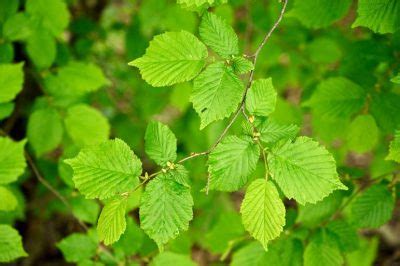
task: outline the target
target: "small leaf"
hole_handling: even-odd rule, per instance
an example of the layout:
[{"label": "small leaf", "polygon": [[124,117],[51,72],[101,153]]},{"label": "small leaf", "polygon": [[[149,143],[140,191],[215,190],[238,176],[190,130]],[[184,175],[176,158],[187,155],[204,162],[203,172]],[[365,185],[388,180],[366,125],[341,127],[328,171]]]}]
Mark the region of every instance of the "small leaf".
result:
[{"label": "small leaf", "polygon": [[155,241],[161,250],[168,241],[175,238],[180,232],[188,230],[189,222],[193,217],[193,200],[190,193],[190,189],[172,180],[166,175],[162,173],[148,183],[141,199],[140,212],[140,220],[141,228],[145,231],[147,235]]},{"label": "small leaf", "polygon": [[261,242],[265,250],[267,250],[267,245],[269,241],[278,237],[283,230],[283,226],[285,225],[285,207],[276,188],[273,183],[264,179],[257,179],[250,184],[250,185],[247,189],[240,211],[242,215],[242,220],[246,230],[256,239]]},{"label": "small leaf", "polygon": [[109,245],[119,240],[120,237],[124,232],[126,228],[126,221],[125,217],[127,204],[127,198],[118,198],[113,200],[106,204],[101,213],[98,222],[97,228],[99,239],[99,241],[104,241],[104,245]]},{"label": "small leaf", "polygon": [[167,86],[190,80],[197,76],[204,66],[208,54],[207,49],[195,36],[188,32],[184,31],[178,32],[169,32],[155,36],[148,47],[144,56],[129,63],[131,65],[139,68],[142,76],[145,81],[154,87]]},{"label": "small leaf", "polygon": [[365,152],[370,151],[377,145],[378,141],[379,134],[379,130],[374,119],[371,115],[359,115],[352,121],[348,130],[347,135],[347,143],[350,150],[360,153],[364,153]]},{"label": "small leaf", "polygon": [[268,162],[271,176],[277,183],[287,198],[293,198],[301,204],[310,203],[315,203],[321,200],[337,189],[348,189],[340,181],[336,169],[336,164],[332,155],[323,147],[318,143],[307,137],[298,137],[295,142],[288,141],[284,144],[275,146],[271,151],[268,157]]},{"label": "small leaf", "polygon": [[173,162],[176,160],[177,140],[174,134],[168,127],[159,122],[152,122],[148,124],[145,135],[145,150],[149,157],[153,160],[158,164],[165,167],[168,162]]},{"label": "small leaf", "polygon": [[0,225],[0,262],[10,262],[16,259],[21,257],[25,257],[28,255],[25,251],[22,245],[22,241],[21,237],[18,232],[10,226],[8,225]]},{"label": "small leaf", "polygon": [[77,189],[89,199],[95,198],[104,199],[112,197],[117,194],[122,193],[134,188],[138,183],[138,177],[142,171],[141,162],[137,157],[130,149],[128,145],[118,138],[114,140],[109,140],[99,145],[83,148],[75,158],[65,160],[73,169],[73,180]]},{"label": "small leaf", "polygon": [[17,207],[18,203],[18,202],[16,198],[10,190],[5,187],[1,186],[0,187],[0,211],[10,211],[14,210]]},{"label": "small leaf", "polygon": [[232,61],[232,65],[233,69],[236,74],[245,74],[249,72],[254,69],[254,67],[253,63],[249,60],[243,57],[239,56],[240,57],[235,57]]},{"label": "small leaf", "polygon": [[30,59],[31,59],[35,66],[41,69],[48,68],[52,65],[56,57],[57,50],[55,38],[45,30],[41,29],[36,31],[30,35],[27,41],[26,49]]},{"label": "small leaf", "polygon": [[331,222],[327,225],[327,227],[328,231],[332,233],[338,238],[339,248],[342,252],[347,252],[345,253],[351,252],[358,249],[359,247],[359,237],[357,232],[355,228],[349,224],[344,220],[335,220]]},{"label": "small leaf", "polygon": [[150,266],[165,266],[169,265],[180,266],[196,266],[197,264],[193,262],[189,256],[181,254],[178,254],[167,251],[168,252],[163,252],[157,255],[150,264]]},{"label": "small leaf", "polygon": [[0,103],[8,102],[14,99],[16,96],[22,89],[24,77],[23,70],[23,62],[18,64],[0,64]]},{"label": "small leaf", "polygon": [[398,74],[396,75],[398,76],[393,77],[391,80],[391,82],[398,84],[400,84],[400,73]]},{"label": "small leaf", "polygon": [[272,120],[269,119],[267,120],[268,119],[264,120],[260,123],[255,126],[258,130],[260,134],[260,138],[262,142],[269,144],[277,143],[278,141],[285,140],[294,139],[298,133],[300,128],[296,125],[292,124],[286,125],[282,125]]},{"label": "small leaf", "polygon": [[267,79],[259,79],[254,81],[251,86],[247,94],[246,101],[246,108],[250,114],[258,116],[267,116],[272,113],[275,109],[277,98],[277,94],[273,86],[271,77]]},{"label": "small leaf", "polygon": [[240,79],[234,74],[232,68],[228,67],[222,62],[217,62],[208,66],[194,81],[194,85],[191,97],[190,98],[194,108],[200,117],[201,121],[200,129],[202,129],[212,122],[218,120],[228,117],[236,110],[241,100],[244,89],[244,86]]},{"label": "small leaf", "polygon": [[78,233],[74,233],[63,239],[58,243],[57,242],[57,246],[61,251],[66,261],[71,263],[75,262],[79,262],[90,258],[96,254],[97,244],[91,237],[84,234]]},{"label": "small leaf", "polygon": [[231,26],[225,21],[221,18],[213,13],[208,12],[203,15],[199,28],[199,33],[202,41],[219,55],[224,58],[229,58],[230,56],[238,54],[239,50],[238,43],[238,38],[235,32]]},{"label": "small leaf", "polygon": [[397,162],[400,163],[400,130],[398,130],[395,132],[394,139],[393,139],[390,144],[388,157],[387,155],[386,160],[392,160]]},{"label": "small leaf", "polygon": [[19,142],[15,142],[8,138],[4,137],[0,137],[0,184],[7,184],[16,181],[20,175],[24,172],[26,165],[24,154],[24,147],[26,140],[21,141]]},{"label": "small leaf", "polygon": [[228,136],[220,143],[217,146],[211,153],[208,161],[210,177],[210,181],[209,188],[211,189],[223,191],[236,191],[246,184],[251,173],[255,170],[260,154],[260,150],[258,146],[252,142],[251,138],[246,137]]}]

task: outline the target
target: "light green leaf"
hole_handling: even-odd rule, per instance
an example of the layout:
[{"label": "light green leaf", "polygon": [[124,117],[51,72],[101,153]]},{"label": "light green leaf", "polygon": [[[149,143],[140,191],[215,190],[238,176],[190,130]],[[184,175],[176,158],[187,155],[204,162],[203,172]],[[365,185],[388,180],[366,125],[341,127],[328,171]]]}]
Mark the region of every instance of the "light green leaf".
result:
[{"label": "light green leaf", "polygon": [[76,158],[64,160],[73,168],[74,173],[73,180],[77,189],[88,198],[93,198],[106,199],[134,188],[138,183],[138,177],[142,171],[141,162],[137,157],[130,149],[128,145],[119,139],[113,139],[95,146],[90,146],[82,149]]},{"label": "light green leaf", "polygon": [[22,245],[22,241],[21,237],[18,232],[10,226],[8,225],[0,225],[0,262],[10,262],[16,259],[21,257],[25,257],[28,255],[25,251]]},{"label": "light green leaf", "polygon": [[288,141],[284,144],[275,146],[271,151],[268,157],[268,162],[271,176],[278,184],[287,198],[293,198],[302,205],[306,203],[315,203],[321,200],[337,189],[348,189],[340,181],[336,169],[336,164],[332,155],[323,147],[317,142],[307,137],[298,137],[295,142]]},{"label": "light green leaf", "polygon": [[101,213],[98,222],[97,228],[99,239],[99,241],[104,241],[104,245],[109,245],[119,240],[120,237],[124,232],[126,228],[126,221],[125,217],[127,204],[127,198],[118,198],[113,200],[106,204]]},{"label": "light green leaf", "polygon": [[70,199],[70,203],[72,207],[72,212],[74,216],[83,221],[87,223],[94,224],[97,222],[97,219],[100,212],[100,207],[96,201],[94,200],[85,199],[85,198],[81,196]]},{"label": "light green leaf", "polygon": [[205,60],[208,55],[207,49],[195,36],[188,32],[184,31],[178,32],[169,32],[155,36],[148,47],[144,56],[129,63],[129,65],[138,67],[143,78],[146,82],[155,87],[166,86],[190,80],[197,76],[205,64]]},{"label": "light green leaf", "polygon": [[361,26],[366,27],[377,33],[385,34],[386,33],[393,33],[400,29],[400,2],[397,0],[358,0],[358,6],[357,13],[358,15],[356,20],[351,27],[356,27]]},{"label": "light green leaf", "polygon": [[19,5],[19,1],[17,0],[3,0],[1,1],[0,2],[0,23],[4,23],[5,20],[9,17],[16,13],[18,9]]},{"label": "light green leaf", "polygon": [[334,119],[338,118],[348,118],[355,113],[361,110],[365,102],[366,97],[366,93],[360,86],[345,78],[341,77],[333,77],[335,78],[330,78],[321,82],[312,96],[304,105],[312,108],[314,112],[324,118],[330,118]]},{"label": "light green leaf", "polygon": [[141,228],[145,231],[147,235],[155,241],[161,250],[163,249],[163,245],[167,243],[170,239],[174,239],[181,231],[186,231],[189,225],[189,221],[193,219],[193,200],[190,193],[190,189],[170,179],[169,177],[162,173],[148,183],[141,199],[140,212],[140,220]]},{"label": "light green leaf", "polygon": [[301,21],[301,23],[310,28],[321,28],[326,27],[339,20],[346,15],[351,5],[352,1],[350,0],[342,0],[338,1],[326,0],[295,0],[294,5],[289,14],[295,17]]},{"label": "light green leaf", "polygon": [[396,75],[398,76],[393,77],[391,80],[391,82],[398,84],[400,84],[400,73],[398,74]]},{"label": "light green leaf", "polygon": [[126,256],[134,255],[135,254],[139,251],[142,246],[145,235],[143,231],[136,223],[132,218],[128,216],[127,218],[127,222],[126,229],[124,233],[117,242],[112,245],[113,251],[114,249],[116,253],[121,252]]},{"label": "light green leaf", "polygon": [[62,139],[63,132],[63,128],[61,119],[58,113],[55,109],[46,108],[44,109],[40,109],[32,113],[29,118],[27,129],[27,135],[29,143],[30,143],[38,156],[40,156],[45,153],[54,150],[60,143]]},{"label": "light green leaf", "polygon": [[254,81],[251,86],[247,94],[246,101],[246,108],[250,114],[258,116],[267,116],[272,113],[275,109],[277,98],[277,93],[274,88],[272,82],[272,77],[267,79],[259,79]]},{"label": "light green leaf", "polygon": [[199,28],[200,37],[202,41],[219,55],[224,58],[229,58],[230,56],[238,54],[239,50],[238,43],[238,38],[235,32],[231,26],[225,21],[221,18],[213,13],[208,12],[203,15]]},{"label": "light green leaf", "polygon": [[16,96],[22,89],[24,78],[23,67],[23,63],[16,64],[0,64],[0,103],[8,102],[14,99]]},{"label": "light green leaf", "polygon": [[66,261],[71,263],[75,262],[79,262],[90,258],[96,254],[97,247],[97,243],[93,241],[91,237],[84,234],[78,233],[74,233],[63,239],[58,243],[57,242],[57,246],[63,254]]},{"label": "light green leaf", "polygon": [[110,130],[110,126],[106,118],[96,109],[90,106],[84,104],[80,104],[71,107],[67,110],[67,114],[65,120],[65,124],[66,130],[69,135],[74,142],[79,146],[83,146],[92,145],[104,142],[108,139]]},{"label": "light green leaf", "polygon": [[249,60],[243,57],[239,56],[240,57],[234,57],[232,61],[232,67],[235,73],[238,74],[245,74],[251,71],[252,70],[254,70],[254,66],[252,62]]},{"label": "light green leaf", "polygon": [[311,239],[305,250],[304,255],[304,266],[318,266],[322,265],[327,266],[340,266],[344,265],[344,260],[338,247],[338,245],[332,235],[325,231],[321,230],[316,233]]},{"label": "light green leaf", "polygon": [[209,155],[208,166],[209,164],[208,170],[210,174],[210,179],[209,188],[214,190],[227,191],[236,191],[246,184],[251,173],[255,170],[260,154],[260,150],[258,145],[254,144],[251,138],[247,137],[227,136],[217,146]]},{"label": "light green leaf", "polygon": [[24,147],[26,140],[21,141],[19,142],[15,142],[8,138],[4,137],[0,137],[0,184],[7,184],[16,181],[20,175],[24,172],[26,165],[24,154]]},{"label": "light green leaf", "polygon": [[150,122],[147,127],[145,135],[145,150],[148,156],[158,164],[164,166],[169,162],[173,162],[176,160],[177,140],[174,134],[168,127],[159,122]]},{"label": "light green leaf", "polygon": [[5,187],[1,186],[0,187],[0,211],[10,211],[14,210],[17,207],[18,203],[18,202],[16,198],[10,190]]},{"label": "light green leaf", "polygon": [[391,142],[389,148],[389,153],[387,157],[386,156],[386,160],[392,160],[397,162],[400,163],[400,130],[397,130],[394,135],[394,139]]},{"label": "light green leaf", "polygon": [[352,202],[351,207],[351,219],[354,225],[361,228],[376,228],[384,224],[389,221],[392,216],[393,211],[394,207],[394,201],[392,196],[390,192],[385,185],[381,184],[372,186],[365,191]]},{"label": "light green leaf", "polygon": [[169,252],[163,252],[157,255],[150,264],[150,266],[165,266],[169,265],[180,266],[196,266],[197,264],[192,261],[189,256],[181,254],[177,254],[172,252],[167,251]]},{"label": "light green leaf", "polygon": [[347,135],[347,144],[350,150],[360,153],[363,153],[371,150],[375,147],[378,142],[379,130],[374,119],[371,115],[359,115],[352,121],[348,130]]},{"label": "light green leaf", "polygon": [[46,31],[41,29],[35,32],[28,38],[26,47],[29,57],[32,61],[36,67],[43,69],[44,68],[49,68],[53,63],[56,57],[56,42],[54,38],[51,34]]},{"label": "light green leaf", "polygon": [[299,131],[299,127],[298,126],[293,124],[285,125],[284,125],[277,123],[273,120],[263,120],[261,123],[256,125],[257,130],[260,134],[260,138],[262,142],[269,144],[277,143],[278,141],[283,140],[294,139]]},{"label": "light green leaf", "polygon": [[40,21],[40,25],[52,33],[54,37],[58,37],[68,25],[70,16],[66,3],[62,0],[28,0],[25,7],[28,14],[32,15],[36,20]]},{"label": "light green leaf", "polygon": [[0,103],[0,120],[2,120],[10,116],[14,110],[15,104],[13,102],[10,102],[6,103]]},{"label": "light green leaf", "polygon": [[379,245],[379,241],[378,237],[374,237],[370,239],[361,239],[360,244],[360,248],[357,250],[350,253],[345,254],[347,266],[360,266],[373,265],[374,262],[377,256],[377,253]]},{"label": "light green leaf", "polygon": [[31,26],[33,21],[32,20],[27,14],[23,12],[18,12],[20,13],[15,14],[6,20],[3,26],[3,35],[6,39],[11,41],[24,40],[28,38],[32,33],[32,28]]},{"label": "light green leaf", "polygon": [[242,215],[242,219],[245,229],[256,239],[261,242],[265,250],[267,250],[267,245],[269,241],[278,237],[283,230],[283,226],[285,225],[285,207],[274,184],[271,182],[264,179],[257,179],[251,183],[247,189],[240,211]]},{"label": "light green leaf", "polygon": [[244,86],[240,79],[234,74],[233,70],[222,62],[217,62],[208,66],[194,81],[194,85],[191,97],[191,101],[194,108],[201,118],[201,122],[200,129],[202,129],[212,122],[230,116],[236,109],[241,100],[244,90]]},{"label": "light green leaf", "polygon": [[200,12],[210,7],[211,7],[223,4],[228,2],[228,0],[177,0],[177,3],[181,5],[184,8],[193,11],[198,11]]},{"label": "light green leaf", "polygon": [[167,177],[184,186],[189,187],[190,187],[189,173],[187,169],[182,165],[177,164],[179,165],[174,165],[174,169],[170,169],[169,171],[165,173],[166,177]]}]

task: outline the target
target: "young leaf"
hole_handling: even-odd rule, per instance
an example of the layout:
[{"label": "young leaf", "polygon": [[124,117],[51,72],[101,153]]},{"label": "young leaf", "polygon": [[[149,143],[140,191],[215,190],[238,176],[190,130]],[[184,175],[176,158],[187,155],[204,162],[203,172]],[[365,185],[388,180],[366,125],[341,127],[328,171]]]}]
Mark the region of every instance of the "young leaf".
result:
[{"label": "young leaf", "polygon": [[356,20],[351,27],[363,26],[368,28],[377,33],[385,34],[386,33],[393,33],[400,29],[400,4],[398,0],[386,0],[382,1],[368,0],[358,0],[358,6],[357,13],[358,15]]},{"label": "young leaf", "polygon": [[73,169],[73,180],[77,189],[89,199],[94,198],[104,199],[112,197],[119,193],[125,192],[138,184],[138,177],[142,171],[141,162],[137,157],[130,149],[128,145],[119,139],[114,139],[95,146],[90,146],[82,149],[75,158],[65,160]]},{"label": "young leaf", "polygon": [[24,154],[24,146],[27,140],[24,140],[19,142],[15,142],[8,138],[4,137],[0,137],[0,184],[7,184],[16,181],[19,176],[24,172],[26,165]]},{"label": "young leaf", "polygon": [[150,266],[164,266],[168,265],[181,266],[196,266],[197,264],[192,261],[189,256],[181,254],[178,254],[167,251],[168,252],[163,252],[157,255],[150,264]]},{"label": "young leaf", "polygon": [[228,2],[228,0],[177,0],[177,3],[181,5],[182,7],[187,9],[191,11],[196,11],[200,12],[210,7],[211,7],[223,4]]},{"label": "young leaf", "polygon": [[361,110],[364,104],[366,97],[366,93],[360,86],[345,78],[341,77],[336,77],[334,78],[330,78],[320,83],[312,96],[304,105],[312,108],[314,112],[323,117],[328,119],[330,118],[334,119],[338,118],[348,118],[355,113]]},{"label": "young leaf", "polygon": [[190,187],[189,173],[187,169],[182,165],[178,165],[180,164],[174,166],[174,169],[172,169],[165,173],[166,176],[172,180],[184,186],[189,187]]},{"label": "young leaf", "polygon": [[131,65],[139,68],[142,76],[145,81],[154,87],[167,86],[190,80],[197,76],[204,66],[208,54],[207,49],[195,36],[188,32],[184,31],[178,32],[168,32],[154,37],[146,51],[144,56],[129,63]]},{"label": "young leaf", "polygon": [[400,73],[398,73],[397,76],[393,77],[391,80],[391,82],[398,84],[400,84]]},{"label": "young leaf", "polygon": [[65,124],[66,130],[69,135],[76,144],[81,147],[89,145],[99,144],[107,140],[109,136],[110,130],[110,126],[106,118],[96,109],[90,106],[84,104],[80,104],[71,107],[67,110],[67,114],[65,120]]},{"label": "young leaf", "polygon": [[374,119],[371,115],[359,115],[351,123],[347,133],[347,143],[350,150],[360,153],[366,152],[371,150],[375,147],[378,142],[379,130]]},{"label": "young leaf", "polygon": [[41,69],[48,68],[52,65],[56,57],[57,50],[56,46],[56,42],[53,36],[45,30],[41,29],[31,34],[28,39],[26,49],[30,59],[31,59],[35,66]]},{"label": "young leaf", "polygon": [[21,237],[18,232],[10,226],[8,225],[0,225],[0,262],[10,262],[20,257],[25,257],[28,255],[25,251],[22,245],[22,242]]},{"label": "young leaf", "polygon": [[365,191],[351,203],[351,219],[355,226],[363,228],[376,228],[380,226],[389,221],[392,216],[393,211],[394,207],[394,201],[392,196],[386,186],[382,184],[372,186]]},{"label": "young leaf", "polygon": [[17,206],[18,202],[16,198],[10,190],[5,187],[1,186],[0,187],[0,211],[10,211],[14,210]]},{"label": "young leaf", "polygon": [[106,204],[101,213],[98,222],[97,228],[99,239],[99,241],[104,241],[104,245],[109,245],[119,240],[120,237],[124,232],[126,228],[126,221],[125,217],[127,204],[127,198],[116,198]]},{"label": "young leaf", "polygon": [[338,1],[326,0],[296,0],[292,9],[289,14],[295,17],[301,21],[304,25],[310,28],[322,28],[328,26],[338,20],[345,16],[351,6],[352,0],[342,0]]},{"label": "young leaf", "polygon": [[199,30],[200,37],[203,42],[212,49],[219,55],[224,58],[229,58],[230,56],[238,54],[239,50],[238,43],[238,38],[235,32],[231,26],[225,21],[221,18],[213,13],[208,12],[203,15],[200,25]]},{"label": "young leaf", "polygon": [[78,233],[74,233],[63,239],[58,243],[57,242],[57,246],[61,251],[66,261],[72,263],[77,263],[90,258],[96,254],[97,244],[91,237],[84,234]]},{"label": "young leaf", "polygon": [[344,260],[340,251],[338,247],[338,243],[336,242],[334,237],[327,232],[323,230],[316,233],[311,239],[305,250],[304,255],[304,266],[318,266],[322,265],[331,266],[339,266],[344,265]]},{"label": "young leaf", "polygon": [[60,143],[62,139],[63,132],[63,128],[62,124],[61,119],[58,113],[55,109],[47,108],[45,109],[40,109],[32,113],[29,118],[27,129],[27,133],[28,141],[35,151],[35,153],[39,156],[56,148]]},{"label": "young leaf", "polygon": [[259,79],[254,81],[251,86],[247,94],[246,101],[246,108],[250,114],[258,116],[267,116],[272,113],[275,109],[277,98],[277,94],[273,86],[271,77],[267,79]]},{"label": "young leaf", "polygon": [[273,120],[268,119],[261,121],[261,123],[256,125],[257,128],[260,134],[260,138],[262,142],[269,144],[277,143],[277,142],[281,140],[285,140],[294,139],[299,131],[299,127],[296,125],[292,124],[286,125],[282,125],[278,123],[277,123]]},{"label": "young leaf", "polygon": [[388,157],[387,155],[386,160],[392,160],[397,162],[400,163],[400,130],[398,130],[395,132],[394,139],[393,139],[390,144]]},{"label": "young leaf", "polygon": [[23,67],[23,62],[18,64],[0,64],[0,103],[8,102],[14,99],[17,94],[22,90],[23,80],[24,80]]},{"label": "young leaf", "polygon": [[271,176],[278,184],[287,198],[293,198],[301,204],[310,203],[315,203],[321,200],[337,189],[348,189],[340,181],[337,174],[335,161],[332,155],[323,147],[318,143],[307,137],[298,137],[295,142],[288,141],[284,144],[275,146],[271,151],[268,157],[268,162]]},{"label": "young leaf", "polygon": [[191,101],[194,108],[201,118],[201,122],[200,129],[202,129],[212,122],[227,117],[236,110],[237,107],[241,100],[244,89],[244,86],[240,79],[234,74],[233,70],[222,62],[217,62],[208,66],[194,81],[194,85],[191,97]]},{"label": "young leaf", "polygon": [[240,57],[234,57],[232,60],[232,67],[235,73],[238,74],[245,74],[249,72],[254,69],[254,67],[253,63],[249,60],[243,57],[239,56]]},{"label": "young leaf", "polygon": [[159,122],[152,122],[148,124],[145,135],[145,150],[149,157],[153,160],[159,165],[164,166],[169,162],[173,162],[176,160],[177,140],[173,132],[165,125]]},{"label": "young leaf", "polygon": [[181,231],[186,231],[189,225],[189,221],[193,219],[193,200],[190,193],[190,189],[178,183],[171,179],[166,175],[162,173],[157,176],[156,178],[149,182],[141,198],[140,213],[141,228],[145,231],[147,235],[155,241],[162,251],[164,245],[171,239],[175,238]]},{"label": "young leaf", "polygon": [[211,189],[223,191],[235,191],[244,186],[247,182],[250,174],[255,170],[260,154],[260,150],[258,145],[254,144],[251,138],[246,137],[228,136],[212,151],[209,157],[208,164],[209,165],[210,181],[209,188]]},{"label": "young leaf", "polygon": [[267,250],[267,245],[269,241],[278,237],[283,230],[283,226],[285,225],[285,207],[276,188],[273,183],[264,179],[257,179],[251,183],[247,189],[240,211],[242,215],[242,219],[245,229],[256,239],[261,242],[265,250]]}]

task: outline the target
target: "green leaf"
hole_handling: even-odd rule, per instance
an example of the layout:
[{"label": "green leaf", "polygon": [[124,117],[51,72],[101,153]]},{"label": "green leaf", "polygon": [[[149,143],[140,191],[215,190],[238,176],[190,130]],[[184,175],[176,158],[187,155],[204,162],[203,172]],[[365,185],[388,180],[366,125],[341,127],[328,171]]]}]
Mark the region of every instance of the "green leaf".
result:
[{"label": "green leaf", "polygon": [[3,26],[3,35],[7,40],[12,41],[24,40],[28,38],[32,33],[32,18],[27,15],[27,14],[23,12],[18,12],[20,13],[15,14],[6,20],[6,21]]},{"label": "green leaf", "polygon": [[255,170],[260,154],[260,150],[258,146],[252,142],[252,139],[247,137],[226,136],[209,155],[208,164],[209,165],[208,169],[210,176],[209,189],[224,191],[235,191],[244,186],[247,182],[250,174]]},{"label": "green leaf", "polygon": [[398,74],[396,75],[398,76],[393,77],[391,80],[391,82],[398,84],[400,84],[400,73]]},{"label": "green leaf", "polygon": [[35,19],[39,21],[41,26],[50,31],[54,37],[58,37],[64,30],[68,25],[70,17],[66,3],[62,0],[28,0],[25,7],[28,14],[32,15]]},{"label": "green leaf", "polygon": [[80,196],[78,197],[72,198],[70,201],[72,208],[72,212],[74,216],[83,221],[87,223],[94,224],[97,222],[97,219],[100,212],[100,207],[96,201],[92,200],[85,199],[84,197]]},{"label": "green leaf", "polygon": [[157,255],[150,264],[150,266],[165,266],[169,265],[180,266],[196,266],[197,264],[192,261],[188,255],[185,255],[173,253],[168,251],[169,252],[163,252]]},{"label": "green leaf", "polygon": [[198,11],[200,12],[210,7],[211,7],[223,4],[228,2],[228,0],[177,0],[177,3],[181,5],[182,7],[191,11]]},{"label": "green leaf", "polygon": [[146,82],[155,87],[166,86],[190,80],[197,76],[204,66],[208,54],[207,49],[195,36],[188,32],[184,31],[178,32],[169,32],[155,36],[148,47],[144,56],[129,63],[129,65],[138,67],[143,78]]},{"label": "green leaf", "polygon": [[25,257],[28,255],[25,251],[22,245],[22,241],[21,237],[17,231],[8,225],[0,225],[0,262],[10,262],[16,259],[21,257]]},{"label": "green leaf", "polygon": [[238,38],[235,32],[231,26],[225,21],[221,18],[213,13],[208,12],[203,15],[199,28],[200,37],[202,41],[219,55],[224,58],[229,58],[230,56],[238,54],[239,50],[238,43]]},{"label": "green leaf", "polygon": [[384,224],[389,221],[392,216],[393,211],[394,207],[394,201],[392,196],[390,192],[385,185],[381,184],[372,186],[365,191],[352,202],[351,207],[351,219],[354,225],[361,228],[376,228]]},{"label": "green leaf", "polygon": [[380,130],[389,133],[393,133],[393,131],[397,129],[400,124],[400,116],[397,114],[400,113],[400,105],[398,104],[400,101],[400,95],[395,93],[387,92],[383,93],[376,93],[372,94],[372,97],[369,108],[370,113],[373,115],[378,125]]},{"label": "green leaf", "polygon": [[13,102],[10,102],[6,103],[0,103],[0,120],[2,120],[10,116],[14,110],[15,104]]},{"label": "green leaf", "polygon": [[121,235],[123,234],[126,228],[126,221],[125,217],[127,204],[127,198],[126,197],[122,198],[118,198],[113,200],[106,204],[101,213],[98,222],[97,228],[99,239],[99,241],[104,241],[104,245],[109,245],[119,240]]},{"label": "green leaf", "polygon": [[317,232],[311,239],[305,250],[304,255],[304,266],[318,266],[322,265],[327,266],[340,266],[344,265],[344,260],[338,247],[338,245],[332,235],[327,232],[322,230]]},{"label": "green leaf", "polygon": [[117,242],[112,245],[113,249],[117,252],[121,252],[126,256],[134,255],[138,252],[142,245],[145,234],[144,233],[132,218],[128,216],[127,218],[127,222],[126,229],[124,233]]},{"label": "green leaf", "polygon": [[312,96],[304,105],[312,108],[314,112],[315,112],[322,117],[327,119],[332,118],[332,119],[341,118],[348,118],[355,113],[361,110],[365,102],[366,96],[365,91],[360,86],[345,78],[341,77],[333,77],[335,78],[330,78],[321,82]]},{"label": "green leaf", "polygon": [[337,237],[339,245],[339,249],[343,252],[347,252],[345,253],[351,252],[359,248],[359,237],[357,232],[355,228],[349,224],[344,220],[335,220],[331,222],[330,222],[327,226],[328,231],[332,233]]},{"label": "green leaf", "polygon": [[257,179],[251,183],[247,189],[240,210],[244,227],[254,238],[261,242],[265,250],[267,250],[267,245],[269,241],[278,237],[283,230],[283,226],[285,225],[285,207],[274,184],[271,182],[264,179]]},{"label": "green leaf", "polygon": [[1,198],[0,205],[0,211],[11,211],[15,209],[17,207],[18,203],[17,199],[16,198],[12,192],[8,189],[6,187],[0,186],[0,200]]},{"label": "green leaf", "polygon": [[92,257],[96,254],[97,247],[97,243],[93,241],[91,237],[84,234],[78,233],[74,233],[63,239],[58,244],[57,242],[57,246],[63,254],[66,261],[71,263],[75,262],[79,262],[88,259]]},{"label": "green leaf", "polygon": [[130,149],[128,145],[119,139],[113,139],[97,145],[83,148],[75,158],[65,160],[74,170],[73,180],[77,189],[89,199],[93,198],[106,199],[134,188],[138,183],[138,177],[142,171],[141,162],[137,157]]},{"label": "green leaf", "polygon": [[29,118],[27,129],[27,135],[29,143],[30,143],[38,156],[40,156],[45,153],[54,150],[60,143],[62,139],[63,133],[63,128],[61,119],[58,113],[55,109],[47,108],[45,109],[40,109],[32,113]]},{"label": "green leaf", "polygon": [[9,17],[16,13],[18,9],[19,5],[19,1],[11,0],[2,0],[4,1],[0,1],[0,23],[4,23],[5,20]]},{"label": "green leaf", "polygon": [[394,135],[394,139],[391,141],[389,149],[389,153],[387,157],[386,156],[386,160],[392,160],[397,162],[400,163],[400,130],[397,130]]},{"label": "green leaf", "polygon": [[259,79],[254,81],[251,86],[247,94],[246,101],[246,108],[250,114],[258,116],[267,116],[272,113],[275,109],[277,98],[277,93],[274,88],[272,82],[272,77],[267,79]]},{"label": "green leaf", "polygon": [[16,64],[0,64],[0,103],[8,102],[14,99],[16,96],[22,89],[24,78],[23,67],[24,63],[20,63]]},{"label": "green leaf", "polygon": [[264,120],[260,123],[255,126],[260,134],[260,137],[261,141],[265,143],[270,144],[276,143],[281,140],[285,140],[294,139],[299,131],[299,127],[298,126],[293,124],[285,125],[284,125],[277,123],[273,120],[267,119],[269,120]]},{"label": "green leaf", "polygon": [[293,198],[302,205],[306,203],[315,203],[321,200],[337,189],[348,189],[340,181],[336,169],[336,164],[332,155],[323,147],[317,142],[307,137],[298,137],[295,142],[288,141],[284,144],[275,146],[271,151],[268,157],[268,162],[271,176],[278,184],[287,198]]},{"label": "green leaf", "polygon": [[4,137],[0,137],[0,184],[7,184],[16,181],[20,175],[24,172],[26,165],[24,154],[24,146],[27,140],[18,141],[20,142],[15,142],[8,138]]},{"label": "green leaf", "polygon": [[201,122],[200,129],[202,129],[212,122],[218,120],[228,117],[236,110],[241,100],[244,89],[244,86],[242,82],[234,73],[231,67],[226,66],[223,62],[217,62],[208,66],[194,81],[194,85],[191,97],[191,101],[194,108],[201,118]]},{"label": "green leaf", "polygon": [[347,144],[350,150],[360,153],[364,153],[365,152],[370,151],[378,144],[379,130],[374,119],[371,115],[359,115],[352,121],[348,130],[347,135]]},{"label": "green leaf", "polygon": [[358,6],[357,13],[358,15],[356,20],[351,27],[356,27],[361,26],[366,27],[377,33],[385,34],[386,33],[393,33],[400,29],[400,5],[399,1],[395,0],[383,0],[379,1],[373,0],[358,0]]},{"label": "green leaf", "polygon": [[254,70],[254,66],[252,62],[249,60],[243,57],[239,56],[240,57],[234,57],[232,60],[232,67],[235,73],[238,74],[245,74],[251,71],[252,70]]},{"label": "green leaf", "polygon": [[174,165],[174,169],[169,169],[165,174],[167,177],[168,178],[184,186],[189,187],[190,187],[189,173],[187,169],[182,165],[181,165],[177,164],[179,165]]},{"label": "green leaf", "polygon": [[166,166],[167,162],[174,162],[177,156],[176,152],[177,148],[177,140],[174,134],[168,127],[159,122],[152,122],[148,124],[145,135],[145,150],[148,156],[158,164],[162,166]]},{"label": "green leaf", "polygon": [[52,65],[56,57],[56,42],[53,36],[49,33],[41,29],[36,31],[28,38],[27,43],[26,49],[30,59],[31,59],[35,66],[41,69],[48,68]]},{"label": "green leaf", "polygon": [[96,109],[90,106],[84,104],[81,104],[70,107],[67,111],[67,114],[64,122],[65,122],[66,131],[74,142],[79,146],[83,146],[92,145],[104,142],[108,139],[110,131],[110,126],[106,118]]},{"label": "green leaf", "polygon": [[326,27],[339,20],[346,15],[351,5],[352,1],[350,0],[342,0],[338,1],[326,0],[295,0],[294,5],[289,14],[295,17],[301,21],[301,23],[310,28],[321,28]]},{"label": "green leaf", "polygon": [[376,237],[374,237],[370,239],[361,239],[360,244],[360,248],[357,250],[350,253],[345,254],[346,258],[346,265],[353,266],[358,266],[373,265],[376,259],[380,240]]},{"label": "green leaf", "polygon": [[174,239],[181,231],[186,231],[189,225],[189,221],[193,219],[193,200],[190,193],[190,189],[172,180],[166,175],[162,173],[149,182],[141,198],[140,215],[141,228],[145,231],[147,235],[155,241],[161,250],[163,249],[163,245],[167,243],[170,239]]}]

